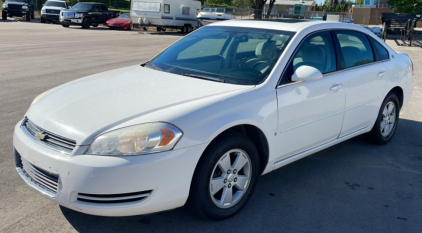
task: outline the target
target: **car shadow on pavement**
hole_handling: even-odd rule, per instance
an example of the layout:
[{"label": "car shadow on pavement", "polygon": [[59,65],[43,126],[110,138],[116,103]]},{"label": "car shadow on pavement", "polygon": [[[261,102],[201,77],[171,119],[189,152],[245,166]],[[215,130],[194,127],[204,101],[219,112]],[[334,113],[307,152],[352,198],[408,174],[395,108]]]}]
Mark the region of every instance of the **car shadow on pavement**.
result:
[{"label": "car shadow on pavement", "polygon": [[102,217],[83,214],[64,207],[59,207],[70,224],[79,232],[221,232],[378,232],[382,229],[389,230],[384,232],[418,232],[422,202],[420,195],[420,188],[422,184],[422,122],[401,119],[395,135],[391,142],[382,146],[369,144],[359,136],[295,162],[259,178],[254,195],[245,208],[235,216],[227,220],[215,222],[202,219],[191,212],[185,207],[153,214],[127,217]]}]

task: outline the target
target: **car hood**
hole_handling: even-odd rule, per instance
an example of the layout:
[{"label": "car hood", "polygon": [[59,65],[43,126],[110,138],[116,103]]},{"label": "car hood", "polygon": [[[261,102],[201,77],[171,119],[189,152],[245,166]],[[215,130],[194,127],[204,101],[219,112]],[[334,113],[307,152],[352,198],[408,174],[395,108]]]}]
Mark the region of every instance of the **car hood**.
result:
[{"label": "car hood", "polygon": [[111,19],[106,22],[108,23],[122,23],[131,22],[131,19],[120,19],[114,18],[116,19]]},{"label": "car hood", "polygon": [[[26,115],[29,119],[40,127],[53,133],[76,141],[78,145],[86,144],[85,139],[90,138],[130,120],[157,111],[187,103],[191,101],[215,96],[220,94],[250,89],[251,86],[228,84],[193,78],[162,72],[139,66],[132,66],[90,76],[67,83],[50,90],[35,98]],[[158,121],[166,121],[168,116],[163,115]]]},{"label": "car hood", "polygon": [[57,10],[61,10],[64,9],[68,10],[67,9],[63,7],[49,6],[45,6],[41,9]]},{"label": "car hood", "polygon": [[80,13],[87,13],[90,11],[82,10],[70,9],[66,9],[62,11],[65,12],[74,12],[77,13],[75,12]]},{"label": "car hood", "polygon": [[21,5],[24,6],[22,5],[27,5],[27,3],[19,2],[12,2],[6,1],[5,3],[10,4]]}]

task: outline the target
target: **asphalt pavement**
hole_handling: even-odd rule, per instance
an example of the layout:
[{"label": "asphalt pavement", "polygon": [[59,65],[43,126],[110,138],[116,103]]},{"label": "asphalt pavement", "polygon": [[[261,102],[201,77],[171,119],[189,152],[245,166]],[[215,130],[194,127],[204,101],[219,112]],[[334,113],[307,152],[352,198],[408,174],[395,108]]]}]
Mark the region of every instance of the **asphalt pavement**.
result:
[{"label": "asphalt pavement", "polygon": [[418,233],[422,232],[422,58],[422,48],[399,46],[399,41],[387,41],[395,50],[408,53],[414,62],[416,84],[412,99],[402,110],[396,135],[389,144],[382,146],[370,145],[359,136],[281,168],[260,178],[253,196],[247,206],[237,215],[227,220],[217,222],[207,221],[195,215],[184,207],[169,211],[142,216],[122,217],[100,217],[83,214],[60,206],[39,195],[25,184],[15,170],[12,139],[14,125],[23,117],[31,102],[37,95],[53,87],[81,77],[117,68],[143,63],[181,37],[179,33],[162,33],[110,30],[103,28],[83,30],[78,27],[64,28],[56,24],[41,24],[37,21],[27,22],[16,22],[0,20],[0,232],[205,232],[360,232],[389,232]]}]

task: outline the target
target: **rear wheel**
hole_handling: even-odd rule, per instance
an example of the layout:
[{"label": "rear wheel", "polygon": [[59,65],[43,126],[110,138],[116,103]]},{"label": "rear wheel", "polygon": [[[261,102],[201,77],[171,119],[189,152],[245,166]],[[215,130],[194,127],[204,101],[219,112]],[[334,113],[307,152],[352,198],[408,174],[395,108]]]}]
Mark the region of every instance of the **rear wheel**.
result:
[{"label": "rear wheel", "polygon": [[7,13],[3,11],[2,12],[2,20],[7,20]]},{"label": "rear wheel", "polygon": [[194,211],[205,218],[215,220],[220,220],[231,217],[241,210],[246,205],[254,190],[259,173],[259,159],[257,150],[252,141],[246,135],[235,132],[228,132],[223,136],[218,138],[210,144],[199,161],[193,177],[188,203]]},{"label": "rear wheel", "polygon": [[88,18],[84,18],[82,24],[82,28],[85,29],[89,29],[91,25],[91,20]]},{"label": "rear wheel", "polygon": [[388,143],[394,135],[398,124],[399,118],[400,107],[398,98],[395,93],[389,93],[385,99],[382,104],[376,121],[371,131],[364,135],[365,139],[372,143],[380,145]]},{"label": "rear wheel", "polygon": [[63,25],[61,26],[66,28],[70,26],[67,24],[61,24]]}]

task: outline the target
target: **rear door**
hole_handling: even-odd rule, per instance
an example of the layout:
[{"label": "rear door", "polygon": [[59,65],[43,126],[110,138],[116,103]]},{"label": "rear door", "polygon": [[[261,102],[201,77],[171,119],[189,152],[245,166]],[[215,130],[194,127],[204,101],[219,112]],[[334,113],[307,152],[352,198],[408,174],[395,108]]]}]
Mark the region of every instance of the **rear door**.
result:
[{"label": "rear door", "polygon": [[100,15],[101,21],[101,23],[105,23],[107,20],[111,18],[111,16],[109,12],[107,7],[104,5],[100,5],[100,9],[101,17]]},{"label": "rear door", "polygon": [[347,86],[346,101],[346,107],[343,125],[340,136],[341,137],[368,127],[372,127],[372,123],[376,119],[386,82],[387,72],[384,62],[378,60],[378,53],[373,49],[368,37],[363,33],[355,31],[336,31],[335,39],[338,41],[340,49],[340,59],[343,59],[342,75],[344,75]]},{"label": "rear door", "polygon": [[98,23],[100,22],[101,14],[100,9],[100,5],[98,4],[94,4],[93,6],[90,14],[91,18],[91,22],[94,23]]}]

